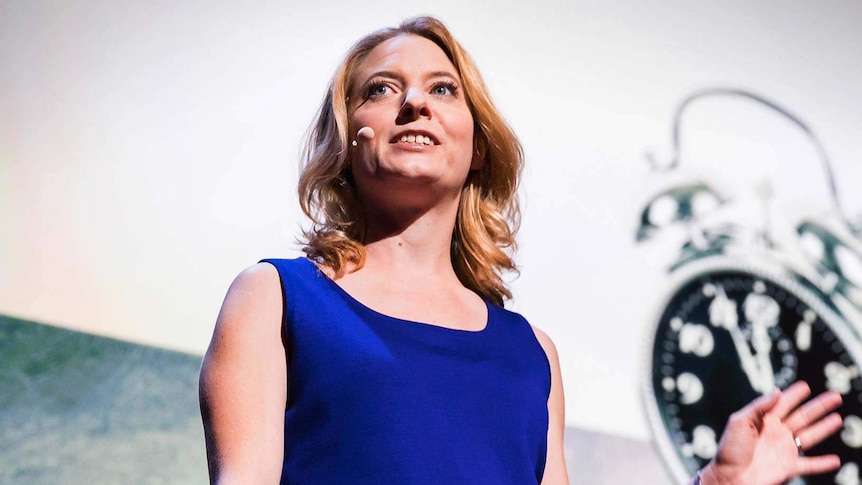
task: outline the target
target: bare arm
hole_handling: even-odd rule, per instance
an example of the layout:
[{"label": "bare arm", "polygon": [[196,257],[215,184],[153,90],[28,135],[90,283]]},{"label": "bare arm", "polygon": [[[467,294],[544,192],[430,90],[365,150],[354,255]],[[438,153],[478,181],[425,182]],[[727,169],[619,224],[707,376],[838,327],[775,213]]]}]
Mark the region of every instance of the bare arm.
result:
[{"label": "bare arm", "polygon": [[547,444],[548,448],[545,468],[542,483],[544,485],[569,485],[564,453],[564,440],[565,413],[564,398],[559,361],[556,349],[550,338],[542,331],[533,327],[536,337],[546,353],[551,369],[551,389],[548,401],[549,422]]},{"label": "bare arm", "polygon": [[211,483],[226,484],[243,483],[278,483],[281,474],[284,442],[283,429],[286,394],[286,357],[282,339],[282,297],[277,270],[264,262],[246,269],[233,282],[222,305],[211,342],[203,361],[199,384],[199,394]]}]

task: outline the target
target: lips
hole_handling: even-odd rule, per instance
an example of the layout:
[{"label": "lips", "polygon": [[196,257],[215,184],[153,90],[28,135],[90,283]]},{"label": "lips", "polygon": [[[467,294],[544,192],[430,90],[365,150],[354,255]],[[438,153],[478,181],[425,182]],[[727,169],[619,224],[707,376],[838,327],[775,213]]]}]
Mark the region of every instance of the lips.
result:
[{"label": "lips", "polygon": [[439,142],[434,135],[428,132],[420,130],[406,130],[396,134],[390,139],[390,143],[409,143],[411,144],[416,143],[429,146],[434,146],[439,144]]}]

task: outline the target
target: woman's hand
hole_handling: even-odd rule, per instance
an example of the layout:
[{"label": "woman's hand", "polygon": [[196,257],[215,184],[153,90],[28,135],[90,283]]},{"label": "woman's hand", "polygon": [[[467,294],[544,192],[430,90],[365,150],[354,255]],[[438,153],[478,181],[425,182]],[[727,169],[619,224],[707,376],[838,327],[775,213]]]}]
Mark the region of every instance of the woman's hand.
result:
[{"label": "woman's hand", "polygon": [[703,485],[759,485],[780,484],[795,476],[823,473],[837,469],[841,465],[837,455],[803,456],[800,452],[810,449],[841,428],[842,420],[838,413],[833,412],[841,403],[841,396],[833,391],[826,392],[800,406],[809,396],[811,391],[806,383],[800,381],[793,384],[783,392],[778,389],[757,399],[730,417],[715,457],[702,471]]}]

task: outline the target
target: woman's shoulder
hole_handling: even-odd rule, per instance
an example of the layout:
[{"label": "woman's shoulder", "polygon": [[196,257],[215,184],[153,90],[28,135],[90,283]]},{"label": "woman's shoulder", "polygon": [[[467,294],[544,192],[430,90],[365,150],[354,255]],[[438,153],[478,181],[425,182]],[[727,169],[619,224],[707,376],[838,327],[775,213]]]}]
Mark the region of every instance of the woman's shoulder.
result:
[{"label": "woman's shoulder", "polygon": [[537,340],[545,352],[545,353],[552,365],[559,361],[558,359],[556,347],[551,338],[547,333],[534,325],[530,326]]},{"label": "woman's shoulder", "polygon": [[251,317],[258,322],[263,320],[270,321],[276,320],[280,323],[286,323],[292,320],[296,305],[300,300],[304,301],[320,293],[322,279],[315,263],[304,257],[289,259],[263,259],[240,272],[229,288],[222,311],[246,321]]},{"label": "woman's shoulder", "polygon": [[553,341],[549,335],[540,328],[528,321],[528,319],[520,313],[500,306],[493,305],[489,305],[490,310],[497,313],[498,317],[508,321],[509,323],[522,328],[524,332],[528,332],[539,344],[551,363],[557,361],[557,352]]},{"label": "woman's shoulder", "polygon": [[235,277],[228,290],[219,315],[218,322],[243,322],[244,327],[253,322],[268,321],[273,316],[281,311],[282,301],[280,279],[277,269],[272,265],[263,262],[259,262],[244,269]]},{"label": "woman's shoulder", "polygon": [[547,333],[537,326],[533,324],[524,316],[521,313],[502,307],[490,305],[499,314],[513,321],[518,321],[532,333],[542,348],[551,360],[555,359],[557,354],[556,348],[552,339]]},{"label": "woman's shoulder", "polygon": [[279,274],[277,268],[272,264],[263,261],[262,261],[247,267],[240,272],[234,279],[230,286],[228,293],[246,293],[250,292],[263,294],[271,292],[278,289]]}]

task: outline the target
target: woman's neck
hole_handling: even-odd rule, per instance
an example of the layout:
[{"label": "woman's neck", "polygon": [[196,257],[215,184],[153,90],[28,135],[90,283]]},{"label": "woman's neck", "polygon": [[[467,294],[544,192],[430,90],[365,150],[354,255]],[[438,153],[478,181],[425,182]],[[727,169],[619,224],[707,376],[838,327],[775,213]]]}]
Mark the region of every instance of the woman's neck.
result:
[{"label": "woman's neck", "polygon": [[385,212],[369,210],[367,214],[365,243],[366,259],[365,267],[381,273],[406,277],[414,277],[418,274],[430,277],[455,278],[451,262],[450,247],[458,205],[457,199],[447,204],[439,204],[427,210],[419,211],[404,210],[397,212],[391,209]]}]

